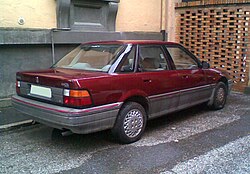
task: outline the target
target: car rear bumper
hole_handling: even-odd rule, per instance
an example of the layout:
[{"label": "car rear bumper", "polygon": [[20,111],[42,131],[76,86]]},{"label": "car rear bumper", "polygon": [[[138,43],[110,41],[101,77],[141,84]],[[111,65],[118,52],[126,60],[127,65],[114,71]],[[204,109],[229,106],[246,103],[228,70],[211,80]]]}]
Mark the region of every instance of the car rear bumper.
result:
[{"label": "car rear bumper", "polygon": [[75,133],[79,133],[82,134],[99,131],[112,128],[114,124],[120,108],[122,104],[121,102],[104,105],[85,109],[77,109],[59,106],[51,104],[41,102],[29,99],[16,95],[12,97],[12,104],[14,108],[25,114],[29,115],[33,120],[58,129],[68,129]]}]

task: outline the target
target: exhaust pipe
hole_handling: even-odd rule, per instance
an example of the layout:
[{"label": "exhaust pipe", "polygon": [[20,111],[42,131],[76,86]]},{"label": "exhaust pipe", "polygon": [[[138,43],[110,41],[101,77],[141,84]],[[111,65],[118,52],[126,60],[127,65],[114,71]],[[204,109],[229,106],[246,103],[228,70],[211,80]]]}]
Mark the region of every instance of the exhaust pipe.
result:
[{"label": "exhaust pipe", "polygon": [[65,136],[69,136],[75,133],[71,132],[73,131],[67,130],[60,133],[62,134],[60,135]]}]

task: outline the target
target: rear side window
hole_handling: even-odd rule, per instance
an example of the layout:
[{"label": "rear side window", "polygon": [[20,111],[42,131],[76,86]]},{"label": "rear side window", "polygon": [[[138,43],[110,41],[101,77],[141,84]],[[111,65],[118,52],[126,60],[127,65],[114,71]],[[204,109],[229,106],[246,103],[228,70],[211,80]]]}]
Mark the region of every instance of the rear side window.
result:
[{"label": "rear side window", "polygon": [[139,66],[142,71],[158,71],[165,70],[169,69],[164,52],[161,46],[154,45],[141,45],[143,46],[139,46]]},{"label": "rear side window", "polygon": [[183,69],[198,69],[198,65],[196,61],[184,50],[178,47],[167,47],[167,49],[169,53],[172,58],[175,65],[176,69],[180,70]]},{"label": "rear side window", "polygon": [[134,64],[135,60],[135,56],[136,50],[135,45],[130,52],[129,51],[128,55],[125,56],[123,60],[118,67],[118,68],[117,72],[126,73],[134,72],[135,62]]}]

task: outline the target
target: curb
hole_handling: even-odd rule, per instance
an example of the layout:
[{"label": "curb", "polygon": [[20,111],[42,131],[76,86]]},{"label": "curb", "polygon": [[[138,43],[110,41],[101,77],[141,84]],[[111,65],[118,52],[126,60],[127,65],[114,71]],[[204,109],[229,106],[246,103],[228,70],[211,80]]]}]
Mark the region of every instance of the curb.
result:
[{"label": "curb", "polygon": [[4,99],[0,98],[0,108],[9,107],[11,106],[11,98],[2,98]]},{"label": "curb", "polygon": [[8,124],[2,125],[0,127],[0,132],[2,132],[10,130],[17,128],[29,126],[33,125],[36,123],[32,120],[26,120],[24,121],[16,122]]}]

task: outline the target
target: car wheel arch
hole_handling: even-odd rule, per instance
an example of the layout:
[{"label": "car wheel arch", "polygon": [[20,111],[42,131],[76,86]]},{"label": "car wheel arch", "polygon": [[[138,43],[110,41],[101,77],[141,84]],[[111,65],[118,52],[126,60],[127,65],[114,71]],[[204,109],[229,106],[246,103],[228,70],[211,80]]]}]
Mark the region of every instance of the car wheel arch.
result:
[{"label": "car wheel arch", "polygon": [[223,78],[222,76],[218,82],[223,82],[226,86],[228,91],[228,79],[227,78],[223,76]]},{"label": "car wheel arch", "polygon": [[147,117],[148,119],[149,109],[149,102],[147,98],[143,96],[137,95],[132,96],[128,97],[124,102],[123,105],[127,103],[128,102],[135,102],[139,104],[145,109]]},{"label": "car wheel arch", "polygon": [[146,95],[145,91],[140,90],[136,89],[132,89],[134,90],[128,90],[126,93],[122,94],[122,95],[119,100],[121,102],[123,102],[123,105],[128,102],[136,102],[141,105],[143,105],[141,106],[145,109],[147,116],[148,114],[150,109],[149,105],[149,101],[147,97],[147,93]]}]

